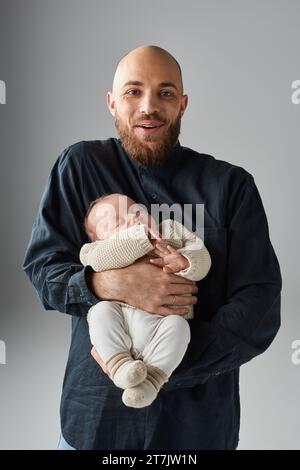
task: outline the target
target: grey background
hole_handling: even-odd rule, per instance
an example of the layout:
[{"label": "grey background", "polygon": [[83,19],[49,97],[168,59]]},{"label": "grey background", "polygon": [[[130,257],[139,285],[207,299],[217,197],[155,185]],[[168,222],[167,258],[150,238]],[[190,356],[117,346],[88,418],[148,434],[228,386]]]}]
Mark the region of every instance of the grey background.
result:
[{"label": "grey background", "polygon": [[241,368],[241,398],[242,404],[240,449],[299,449],[300,366],[291,363],[291,343],[300,337],[299,304],[299,242],[299,136],[300,106],[291,103],[291,81],[300,79],[299,58],[300,29],[299,25],[300,1],[165,1],[39,0],[0,0],[0,77],[7,85],[7,104],[0,105],[1,197],[1,306],[0,337],[7,345],[7,365],[0,365],[0,449],[52,449],[56,447],[59,431],[59,399],[70,337],[70,317],[61,313],[44,311],[35,292],[20,268],[40,198],[50,170],[59,154],[65,147],[80,140],[103,139],[116,135],[112,118],[105,104],[106,91],[110,89],[116,61],[127,51],[144,44],[156,44],[169,50],[182,65],[185,91],[189,96],[189,106],[183,120],[181,144],[241,166],[253,174],[262,197],[268,218],[272,242],[280,261],[284,283],[282,299],[282,328],[269,350]]}]

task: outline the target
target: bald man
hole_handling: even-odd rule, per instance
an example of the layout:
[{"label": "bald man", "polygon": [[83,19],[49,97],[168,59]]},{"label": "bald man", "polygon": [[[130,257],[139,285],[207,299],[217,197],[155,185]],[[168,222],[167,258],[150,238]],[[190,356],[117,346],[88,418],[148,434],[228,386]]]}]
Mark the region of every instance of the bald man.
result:
[{"label": "bald man", "polygon": [[[236,449],[239,441],[240,408],[239,395],[239,367],[266,350],[273,340],[279,328],[281,279],[280,268],[269,237],[268,225],[261,199],[253,178],[245,169],[182,146],[179,141],[181,122],[189,100],[184,91],[180,66],[171,54],[160,47],[146,45],[129,52],[119,61],[114,77],[112,90],[107,93],[107,103],[120,138],[77,143],[64,150],[55,163],[43,195],[25,256],[23,267],[37,291],[46,310],[57,310],[72,316],[72,338],[61,400],[61,436],[59,448],[75,449],[120,450],[189,450]],[[207,277],[198,283],[167,273],[143,259],[128,267],[97,273],[89,266],[82,267],[79,260],[80,247],[88,241],[83,225],[86,211],[90,203],[106,193],[121,193],[146,206],[149,212],[155,207],[184,209],[186,203],[193,211],[184,211],[184,223],[192,231],[204,229],[204,240],[212,259],[212,267]],[[128,408],[121,401],[122,390],[114,387],[97,352],[91,348],[86,317],[89,308],[100,301],[119,300],[152,313],[185,315],[188,305],[194,304],[195,296],[199,299],[194,308],[194,319],[190,321],[191,339],[184,359],[149,407],[140,409]],[[197,217],[197,204],[204,204],[204,228]],[[180,213],[173,214],[180,221]]]}]

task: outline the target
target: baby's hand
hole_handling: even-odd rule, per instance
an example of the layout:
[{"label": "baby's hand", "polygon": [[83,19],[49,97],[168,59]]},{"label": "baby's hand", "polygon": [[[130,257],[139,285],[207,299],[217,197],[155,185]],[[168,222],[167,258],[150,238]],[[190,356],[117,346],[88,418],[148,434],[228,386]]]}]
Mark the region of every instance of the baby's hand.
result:
[{"label": "baby's hand", "polygon": [[189,261],[174,248],[170,245],[164,246],[163,242],[156,243],[156,248],[155,253],[159,255],[159,258],[151,259],[150,260],[151,263],[161,267],[163,267],[163,271],[167,273],[176,273],[189,267]]}]

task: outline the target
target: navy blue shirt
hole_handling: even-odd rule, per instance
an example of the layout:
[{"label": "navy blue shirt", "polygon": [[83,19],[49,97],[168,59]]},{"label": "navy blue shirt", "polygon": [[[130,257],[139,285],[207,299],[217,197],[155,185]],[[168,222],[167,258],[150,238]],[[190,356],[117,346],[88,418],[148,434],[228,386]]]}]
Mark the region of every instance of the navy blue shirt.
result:
[{"label": "navy blue shirt", "polygon": [[[281,280],[280,268],[269,237],[267,220],[260,196],[252,176],[242,168],[181,146],[179,140],[166,162],[160,166],[147,167],[134,161],[125,152],[119,139],[111,138],[106,140],[77,143],[65,149],[54,164],[41,200],[24,261],[23,268],[37,291],[44,308],[72,315],[72,338],[63,386],[61,405],[61,419],[62,433],[69,444],[77,449],[235,449],[238,443],[240,415],[239,392],[239,367],[265,351],[275,337],[280,325],[280,302]],[[198,302],[194,307],[194,319],[190,321],[191,339],[185,357],[150,407],[139,409],[126,407],[121,400],[122,390],[117,388],[90,355],[91,345],[86,317],[88,309],[99,301],[88,287],[92,268],[82,266],[79,260],[80,247],[88,240],[83,228],[83,221],[90,202],[103,194],[112,192],[122,193],[151,210],[151,204],[193,204],[204,204],[204,240],[212,259],[212,267],[206,278],[198,282]],[[193,231],[196,219],[193,211]]]}]

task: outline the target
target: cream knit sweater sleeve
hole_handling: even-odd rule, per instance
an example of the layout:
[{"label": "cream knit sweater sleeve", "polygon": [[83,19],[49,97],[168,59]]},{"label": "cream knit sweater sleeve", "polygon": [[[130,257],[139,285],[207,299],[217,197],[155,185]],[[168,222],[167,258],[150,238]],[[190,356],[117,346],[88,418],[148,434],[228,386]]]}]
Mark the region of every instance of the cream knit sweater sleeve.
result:
[{"label": "cream knit sweater sleeve", "polygon": [[209,272],[211,265],[211,258],[207,249],[205,246],[203,241],[194,234],[189,231],[186,227],[175,220],[168,219],[162,222],[161,227],[163,231],[163,238],[168,238],[171,245],[180,253],[188,259],[190,265],[184,270],[179,271],[175,274],[194,281],[198,281],[204,278]]},{"label": "cream knit sweater sleeve", "polygon": [[143,256],[153,249],[153,247],[148,237],[147,228],[145,225],[135,225],[114,234],[115,236],[105,240],[100,240],[93,242],[84,244],[81,249],[79,255],[81,263],[85,266],[89,265],[97,272],[101,272],[106,270],[125,267],[133,263],[139,258]]}]

